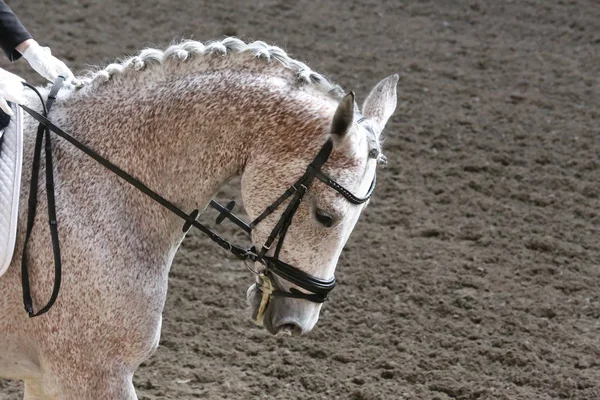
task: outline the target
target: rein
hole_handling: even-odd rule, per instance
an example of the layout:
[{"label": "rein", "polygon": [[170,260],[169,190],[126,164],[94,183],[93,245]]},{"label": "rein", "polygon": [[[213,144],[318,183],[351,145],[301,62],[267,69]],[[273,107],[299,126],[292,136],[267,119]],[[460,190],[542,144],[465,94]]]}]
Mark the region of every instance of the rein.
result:
[{"label": "rein", "polygon": [[[22,278],[23,298],[25,309],[30,317],[40,316],[48,312],[57,299],[61,283],[62,267],[55,207],[53,169],[50,132],[53,132],[180,218],[185,222],[181,231],[186,232],[192,227],[197,228],[220,246],[241,260],[261,263],[266,267],[263,272],[250,271],[258,276],[262,295],[261,303],[255,322],[262,326],[264,314],[271,297],[287,297],[303,299],[317,303],[323,303],[335,285],[335,277],[326,280],[310,275],[295,267],[280,260],[279,256],[284,240],[293,218],[304,196],[309,189],[314,179],[318,179],[338,192],[353,204],[363,204],[372,196],[376,181],[374,177],[366,197],[358,198],[320,170],[333,150],[333,142],[329,138],[301,177],[252,222],[248,224],[232,213],[235,202],[230,202],[226,207],[211,199],[210,206],[220,212],[216,221],[218,225],[226,218],[234,223],[248,234],[261,222],[287,200],[291,199],[266,241],[258,252],[254,247],[244,248],[228,241],[197,220],[200,212],[197,208],[188,214],[98,153],[78,140],[48,119],[48,113],[64,81],[64,77],[59,77],[53,85],[45,105],[39,92],[32,86],[26,83],[24,85],[36,92],[42,102],[43,110],[42,114],[24,105],[20,106],[39,122],[35,146],[28,206],[27,228],[22,260]],[[27,246],[34,224],[36,209],[42,142],[44,142],[46,159],[46,185],[49,222],[54,256],[55,272],[53,292],[47,305],[34,313],[30,289]],[[308,294],[292,287],[289,292],[277,289],[272,279],[273,274],[309,292]],[[268,254],[276,239],[278,239],[272,256]]]},{"label": "rein", "polygon": [[[23,298],[25,309],[30,317],[38,316],[46,313],[54,305],[59,293],[62,274],[62,268],[55,203],[53,169],[50,132],[44,125],[40,124],[37,131],[28,204],[28,212],[26,232],[21,265]],[[55,275],[53,289],[50,299],[46,305],[36,313],[34,313],[30,291],[27,245],[33,229],[36,214],[39,173],[42,147],[42,142],[45,142],[46,172],[46,188],[49,224],[51,236],[55,267]],[[46,117],[65,78],[59,77],[52,88],[45,104],[39,92],[31,85],[24,83],[25,86],[35,91],[42,103],[44,116]]]}]

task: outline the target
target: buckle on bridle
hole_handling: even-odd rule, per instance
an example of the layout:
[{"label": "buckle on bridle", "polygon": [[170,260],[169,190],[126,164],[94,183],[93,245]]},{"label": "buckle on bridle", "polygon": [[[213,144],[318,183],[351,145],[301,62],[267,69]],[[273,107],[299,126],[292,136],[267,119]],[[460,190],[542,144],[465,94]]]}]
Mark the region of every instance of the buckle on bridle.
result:
[{"label": "buckle on bridle", "polygon": [[298,184],[296,183],[292,185],[294,192],[297,192],[301,190],[299,189],[303,189],[303,191],[307,191],[308,190],[307,186],[303,183],[300,183],[298,186],[300,187],[295,186]]}]

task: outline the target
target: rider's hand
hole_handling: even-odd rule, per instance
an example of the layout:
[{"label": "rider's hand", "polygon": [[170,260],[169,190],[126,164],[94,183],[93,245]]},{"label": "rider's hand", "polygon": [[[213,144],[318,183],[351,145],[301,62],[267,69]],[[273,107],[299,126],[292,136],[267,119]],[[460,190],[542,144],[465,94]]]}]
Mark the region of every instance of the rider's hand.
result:
[{"label": "rider's hand", "polygon": [[47,47],[42,47],[34,40],[30,40],[26,48],[22,53],[23,57],[28,61],[32,68],[42,76],[51,82],[54,82],[58,77],[60,75],[64,77],[66,82],[69,82],[75,85],[79,84],[70,70],[64,63],[52,55],[50,49]]},{"label": "rider's hand", "polygon": [[24,87],[22,83],[23,79],[5,70],[0,68],[0,108],[6,113],[12,117],[14,114],[6,100],[19,104],[25,103]]}]

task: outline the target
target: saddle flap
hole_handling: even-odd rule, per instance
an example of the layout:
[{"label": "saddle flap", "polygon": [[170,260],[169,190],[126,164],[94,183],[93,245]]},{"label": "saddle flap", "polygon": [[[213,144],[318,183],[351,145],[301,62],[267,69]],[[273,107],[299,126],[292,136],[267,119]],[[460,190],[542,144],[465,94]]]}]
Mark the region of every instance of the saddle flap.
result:
[{"label": "saddle flap", "polygon": [[0,129],[0,277],[4,274],[10,265],[13,255],[16,238],[18,219],[18,211],[20,191],[23,150],[22,113],[21,108],[15,105],[11,105],[15,115],[4,129]]}]

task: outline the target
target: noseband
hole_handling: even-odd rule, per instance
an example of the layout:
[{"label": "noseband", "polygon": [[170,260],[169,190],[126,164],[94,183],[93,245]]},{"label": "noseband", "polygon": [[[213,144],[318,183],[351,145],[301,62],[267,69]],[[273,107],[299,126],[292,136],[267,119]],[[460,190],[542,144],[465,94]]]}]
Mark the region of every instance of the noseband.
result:
[{"label": "noseband", "polygon": [[[367,193],[363,198],[357,197],[323,172],[322,168],[328,159],[333,149],[333,140],[328,139],[300,178],[254,220],[249,225],[231,212],[235,203],[231,201],[226,207],[212,200],[209,205],[219,211],[217,225],[227,218],[250,235],[253,229],[282,205],[286,200],[291,199],[275,225],[266,241],[257,252],[256,247],[246,248],[234,244],[224,239],[209,228],[196,220],[200,212],[195,210],[188,214],[149,188],[140,181],[91,149],[49,120],[46,115],[64,79],[59,77],[52,88],[48,101],[44,107],[43,115],[22,104],[21,107],[40,123],[36,143],[29,203],[27,231],[22,263],[22,277],[24,306],[30,317],[42,315],[50,309],[58,296],[61,277],[61,260],[58,239],[58,225],[54,211],[54,185],[47,186],[49,216],[55,263],[55,276],[54,287],[49,303],[39,311],[34,314],[30,292],[27,259],[27,244],[33,225],[37,200],[37,184],[40,166],[39,157],[44,139],[47,159],[51,163],[46,165],[46,182],[53,182],[49,131],[55,133],[185,221],[182,231],[187,232],[192,226],[200,230],[220,246],[242,260],[261,263],[266,267],[260,272],[251,271],[258,275],[262,299],[255,321],[261,324],[267,306],[271,297],[285,297],[303,299],[317,303],[323,303],[335,285],[335,277],[328,279],[322,279],[309,274],[283,261],[279,257],[288,230],[299,205],[316,178],[335,190],[351,203],[357,205],[365,203],[371,196],[374,190],[376,181],[375,176]],[[273,274],[293,284],[309,293],[293,288],[288,292],[276,288],[271,278]],[[269,253],[277,238],[277,242],[271,256]],[[42,98],[34,87],[25,85],[35,91],[43,102]],[[365,119],[361,118],[358,123]]]}]

